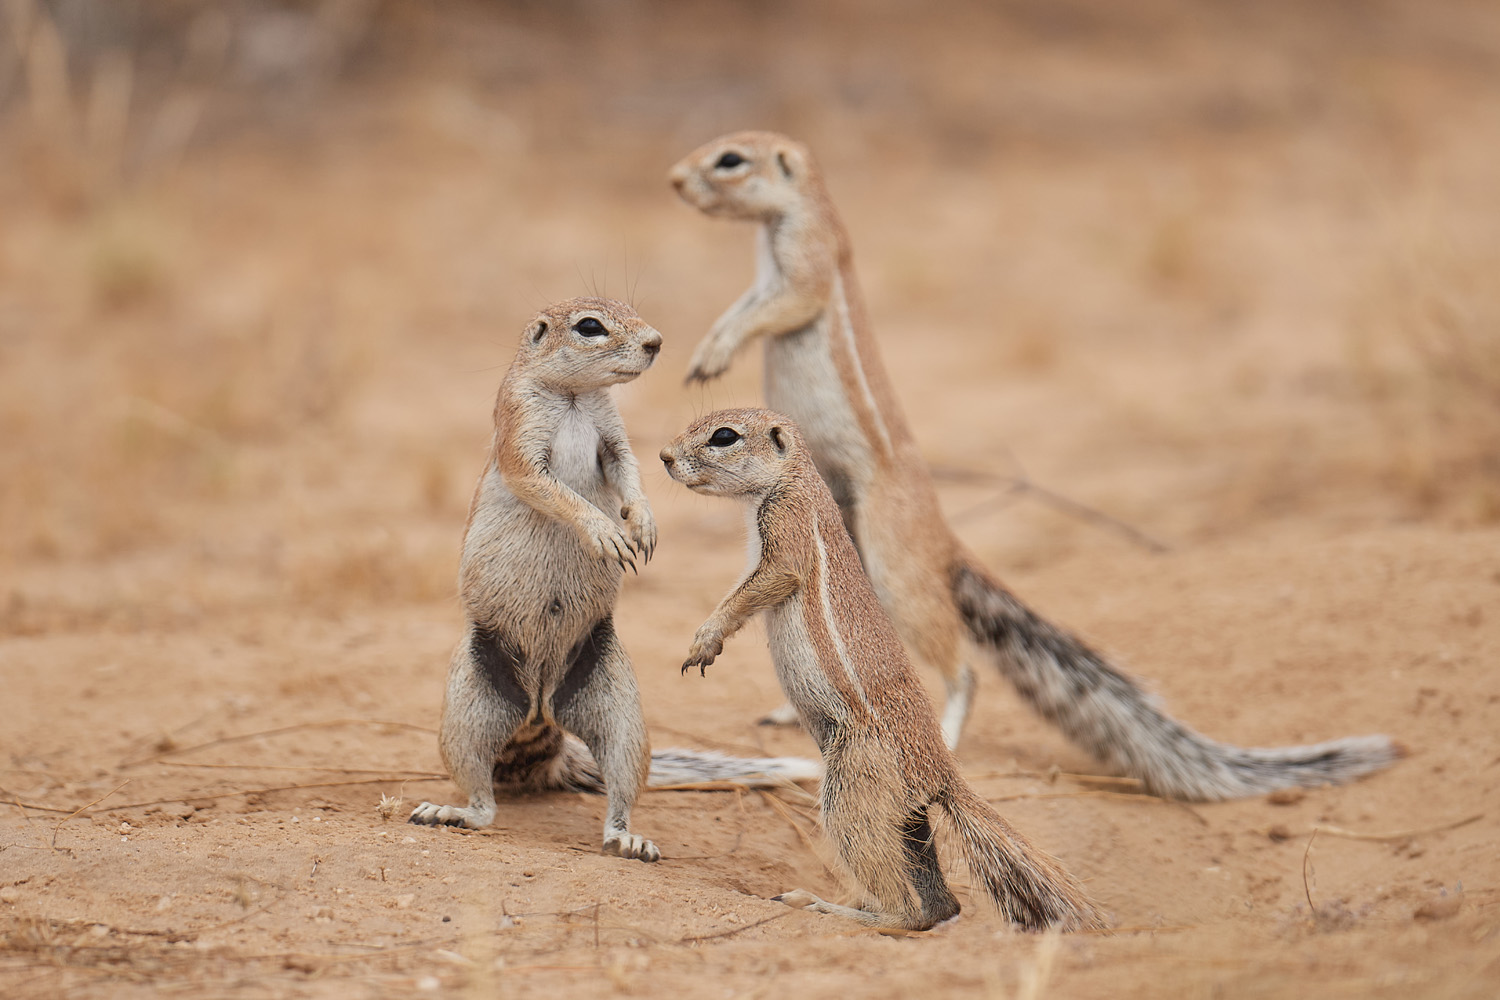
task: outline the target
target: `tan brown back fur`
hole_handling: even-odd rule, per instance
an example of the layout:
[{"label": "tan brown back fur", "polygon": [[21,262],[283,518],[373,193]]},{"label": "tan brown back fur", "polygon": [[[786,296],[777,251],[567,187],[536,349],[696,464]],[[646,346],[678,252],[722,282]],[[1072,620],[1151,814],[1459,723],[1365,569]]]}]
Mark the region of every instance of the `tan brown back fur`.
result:
[{"label": "tan brown back fur", "polygon": [[700,419],[661,452],[670,475],[696,491],[731,498],[747,505],[751,562],[744,577],[698,631],[684,666],[705,669],[722,650],[723,642],[755,614],[764,613],[777,678],[823,755],[822,818],[838,857],[865,895],[857,908],[834,905],[800,890],[777,897],[786,902],[883,926],[925,928],[957,914],[958,904],[943,881],[927,813],[936,804],[951,816],[978,882],[1010,919],[1027,928],[1097,926],[1100,918],[1078,885],[1047,856],[1034,850],[964,784],[896,631],[866,579],[833,497],[818,473],[799,431],[789,418],[766,410],[729,410]]},{"label": "tan brown back fur", "polygon": [[721,137],[691,152],[668,175],[682,198],[707,214],[758,223],[757,272],[753,286],[717,320],[696,351],[687,375],[690,382],[718,377],[745,344],[764,340],[766,403],[798,421],[818,470],[837,502],[874,590],[915,660],[941,672],[948,693],[941,726],[948,746],[956,746],[969,712],[976,680],[969,659],[977,647],[990,656],[1032,706],[1106,763],[1140,779],[1157,794],[1190,799],[1229,798],[1294,785],[1346,780],[1388,764],[1399,752],[1385,736],[1359,737],[1306,747],[1243,749],[1209,740],[1164,715],[1138,685],[1073,636],[1038,617],[1011,595],[958,540],[943,518],[931,479],[879,357],[857,286],[848,237],[808,148],[775,132],[740,132]]}]

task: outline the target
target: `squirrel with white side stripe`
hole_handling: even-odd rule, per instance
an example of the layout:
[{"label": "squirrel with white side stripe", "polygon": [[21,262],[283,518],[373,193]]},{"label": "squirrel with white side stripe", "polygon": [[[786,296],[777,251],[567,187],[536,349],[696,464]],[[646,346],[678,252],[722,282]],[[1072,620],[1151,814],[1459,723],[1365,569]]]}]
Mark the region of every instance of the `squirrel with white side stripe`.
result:
[{"label": "squirrel with white side stripe", "polygon": [[612,624],[624,570],[650,559],[657,542],[656,527],[610,386],[630,381],[652,366],[662,339],[629,305],[607,299],[577,298],[544,309],[525,329],[520,348],[498,392],[489,458],[471,504],[460,570],[460,594],[468,625],[450,663],[439,741],[443,761],[468,802],[466,806],[421,803],[410,816],[410,823],[481,828],[496,817],[494,784],[607,793],[603,851],[651,862],[661,856],[655,844],[628,829],[631,809],[643,785],[661,786],[712,780],[765,784],[818,776],[817,762],[794,758],[737,758],[711,752],[673,750],[650,754],[634,672]]},{"label": "squirrel with white side stripe", "polygon": [[682,670],[713,664],[725,641],[756,614],[763,614],[778,681],[823,755],[824,773],[819,795],[822,823],[840,862],[862,890],[861,906],[843,906],[798,889],[774,897],[789,905],[852,918],[871,926],[924,929],[957,915],[960,907],[943,878],[932,823],[934,806],[947,815],[975,882],[1010,921],[1029,930],[1102,927],[1102,918],[1075,879],[1016,832],[964,782],[893,625],[870,587],[837,506],[793,422],[765,409],[718,411],[697,421],[660,452],[670,476],[698,493],[730,498],[745,504],[750,562],[743,577],[698,630]]},{"label": "squirrel with white side stripe", "polygon": [[1138,684],[1073,635],[1037,616],[997,581],[954,535],[941,512],[931,477],[881,362],[855,281],[850,242],[807,147],[771,132],[741,132],[718,138],[681,159],[668,176],[682,198],[708,215],[749,221],[759,225],[756,279],[751,288],[717,320],[694,354],[688,381],[709,381],[725,371],[739,350],[755,339],[764,340],[766,404],[798,421],[818,470],[833,493],[876,593],[915,660],[941,672],[948,692],[941,725],[948,747],[957,746],[975,687],[969,647],[978,645],[1038,712],[1106,764],[1140,780],[1153,794],[1185,800],[1219,800],[1259,794],[1283,787],[1343,782],[1386,766],[1402,755],[1402,749],[1385,736],[1364,736],[1286,748],[1242,748],[1209,739],[1167,716]]}]

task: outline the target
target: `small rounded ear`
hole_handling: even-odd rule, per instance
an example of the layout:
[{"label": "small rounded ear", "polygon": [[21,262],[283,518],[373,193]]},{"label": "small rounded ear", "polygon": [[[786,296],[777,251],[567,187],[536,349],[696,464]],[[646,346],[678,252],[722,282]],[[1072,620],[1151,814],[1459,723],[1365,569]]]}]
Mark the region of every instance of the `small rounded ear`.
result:
[{"label": "small rounded ear", "polygon": [[785,432],[778,426],[774,425],[769,429],[768,436],[779,456],[785,456],[788,449]]},{"label": "small rounded ear", "polygon": [[776,162],[783,176],[789,180],[799,179],[805,172],[806,166],[804,157],[799,150],[791,146],[780,146],[776,153]]},{"label": "small rounded ear", "polygon": [[544,320],[537,320],[528,330],[526,335],[529,343],[534,345],[541,342],[548,330],[548,323]]}]

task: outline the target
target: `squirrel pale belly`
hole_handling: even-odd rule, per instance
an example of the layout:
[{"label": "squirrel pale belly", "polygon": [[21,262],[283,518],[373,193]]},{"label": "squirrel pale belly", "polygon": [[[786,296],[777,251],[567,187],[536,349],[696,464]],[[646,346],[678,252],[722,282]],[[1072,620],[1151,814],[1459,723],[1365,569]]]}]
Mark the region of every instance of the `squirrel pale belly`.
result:
[{"label": "squirrel pale belly", "polygon": [[656,527],[610,386],[632,380],[652,365],[662,337],[623,302],[581,297],[544,309],[525,329],[517,355],[498,392],[489,457],[471,504],[460,569],[460,595],[468,626],[450,662],[439,740],[443,760],[468,805],[419,804],[409,822],[483,828],[495,819],[495,783],[531,788],[603,791],[607,796],[603,850],[649,862],[660,857],[656,845],[629,830],[630,811],[644,783],[666,785],[722,778],[762,784],[818,775],[816,762],[797,759],[744,759],[682,749],[650,754],[634,672],[613,627],[613,612],[625,569],[649,560],[657,541]]},{"label": "squirrel pale belly", "polygon": [[810,152],[800,143],[770,132],[741,132],[712,141],[680,160],[668,176],[682,198],[706,214],[759,224],[755,284],[717,320],[694,354],[688,381],[704,381],[721,375],[746,343],[764,340],[766,403],[798,422],[818,471],[831,490],[875,592],[915,660],[941,672],[947,691],[941,727],[948,747],[957,746],[976,684],[968,659],[975,648],[988,655],[1032,707],[1100,761],[1142,782],[1153,794],[1187,800],[1216,800],[1259,794],[1283,787],[1344,782],[1391,764],[1403,751],[1386,736],[1366,736],[1285,748],[1242,748],[1209,739],[1167,716],[1138,684],[1073,635],[1037,616],[997,581],[955,536],[942,515],[929,473],[881,362],[856,284],[850,243]]},{"label": "squirrel pale belly", "polygon": [[933,807],[947,816],[975,882],[1010,921],[1026,929],[1100,927],[1103,920],[1076,880],[1017,833],[964,782],[894,627],[870,586],[831,492],[819,475],[795,423],[769,410],[718,411],[696,422],[660,452],[670,476],[697,492],[734,499],[746,505],[751,561],[744,576],[697,632],[683,668],[707,668],[722,650],[724,641],[756,614],[764,614],[777,680],[822,753],[821,819],[837,857],[864,896],[858,908],[831,903],[800,889],[775,897],[790,905],[845,916],[873,925],[924,930],[960,912],[937,859]]}]

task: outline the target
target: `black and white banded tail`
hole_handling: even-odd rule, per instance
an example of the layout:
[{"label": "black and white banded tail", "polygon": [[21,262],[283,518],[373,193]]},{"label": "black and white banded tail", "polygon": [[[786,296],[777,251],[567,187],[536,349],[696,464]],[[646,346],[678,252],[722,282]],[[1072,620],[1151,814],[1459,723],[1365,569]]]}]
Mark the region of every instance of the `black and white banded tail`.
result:
[{"label": "black and white banded tail", "polygon": [[960,562],[952,572],[954,598],[975,640],[994,653],[997,665],[1036,712],[1058,725],[1071,740],[1120,773],[1140,779],[1150,794],[1187,801],[1213,801],[1252,796],[1287,787],[1342,783],[1387,766],[1404,755],[1400,745],[1381,735],[1345,738],[1312,745],[1277,748],[1243,748],[1208,739],[1166,715],[1150,694],[1074,636],[1037,616],[976,564]]}]

